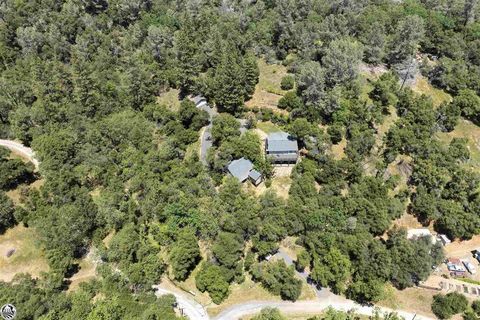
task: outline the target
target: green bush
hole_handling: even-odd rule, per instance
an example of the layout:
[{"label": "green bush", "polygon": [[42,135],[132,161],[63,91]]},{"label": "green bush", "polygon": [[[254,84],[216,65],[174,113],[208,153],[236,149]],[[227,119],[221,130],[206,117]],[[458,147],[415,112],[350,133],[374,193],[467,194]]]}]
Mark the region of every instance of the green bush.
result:
[{"label": "green bush", "polygon": [[468,305],[468,301],[466,297],[458,292],[453,292],[446,295],[435,295],[431,308],[433,312],[438,318],[443,319],[448,319],[452,316],[463,312],[467,310]]},{"label": "green bush", "polygon": [[290,75],[286,75],[288,76],[283,77],[281,83],[281,89],[284,90],[290,90],[294,88],[294,82],[295,84],[294,77]]}]

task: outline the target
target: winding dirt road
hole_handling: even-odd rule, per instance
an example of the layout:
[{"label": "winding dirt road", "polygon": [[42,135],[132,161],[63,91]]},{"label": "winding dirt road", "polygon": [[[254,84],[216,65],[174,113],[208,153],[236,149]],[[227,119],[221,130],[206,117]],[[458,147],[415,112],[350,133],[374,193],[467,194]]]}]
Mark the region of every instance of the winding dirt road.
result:
[{"label": "winding dirt road", "polygon": [[20,143],[12,140],[8,140],[0,139],[0,146],[2,146],[20,154],[34,164],[36,170],[38,170],[39,165],[39,161],[35,158],[35,154],[31,148],[27,147]]}]

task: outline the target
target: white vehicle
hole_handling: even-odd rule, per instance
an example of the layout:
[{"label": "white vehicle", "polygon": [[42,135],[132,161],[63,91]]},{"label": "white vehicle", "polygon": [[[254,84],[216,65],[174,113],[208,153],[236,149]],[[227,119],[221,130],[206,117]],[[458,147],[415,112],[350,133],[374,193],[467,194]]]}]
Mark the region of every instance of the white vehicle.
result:
[{"label": "white vehicle", "polygon": [[465,267],[471,274],[475,274],[476,273],[476,269],[474,265],[470,262],[468,261],[462,261]]}]

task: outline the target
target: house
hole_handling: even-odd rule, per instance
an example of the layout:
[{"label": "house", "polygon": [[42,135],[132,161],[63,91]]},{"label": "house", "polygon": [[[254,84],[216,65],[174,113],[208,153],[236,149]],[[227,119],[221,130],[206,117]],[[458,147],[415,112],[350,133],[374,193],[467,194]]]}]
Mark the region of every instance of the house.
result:
[{"label": "house", "polygon": [[463,264],[460,259],[454,258],[449,258],[447,261],[447,267],[451,274],[455,276],[462,276],[466,273],[466,269],[464,268]]},{"label": "house", "polygon": [[241,183],[245,182],[248,178],[256,187],[262,182],[262,177],[261,173],[254,169],[253,163],[251,161],[244,158],[240,158],[231,162],[228,166],[228,170],[231,175],[237,178]]},{"label": "house", "polygon": [[285,132],[276,132],[268,135],[265,145],[266,152],[266,156],[271,159],[273,163],[297,163],[299,149],[297,140],[292,137],[292,136]]},{"label": "house", "polygon": [[204,107],[203,106],[207,105],[207,101],[206,98],[200,95],[198,95],[194,97],[193,96],[192,101],[196,104],[194,105],[198,108]]}]

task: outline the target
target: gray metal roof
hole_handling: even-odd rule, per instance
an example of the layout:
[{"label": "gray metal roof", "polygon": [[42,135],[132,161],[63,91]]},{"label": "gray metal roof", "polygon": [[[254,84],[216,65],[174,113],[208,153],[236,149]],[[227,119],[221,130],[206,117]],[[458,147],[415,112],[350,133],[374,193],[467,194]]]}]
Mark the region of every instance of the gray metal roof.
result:
[{"label": "gray metal roof", "polygon": [[255,181],[257,181],[260,177],[261,179],[261,173],[254,169],[250,171],[249,176],[249,177]]},{"label": "gray metal roof", "polygon": [[241,182],[245,181],[248,177],[250,173],[250,172],[253,168],[253,163],[250,161],[244,158],[240,158],[231,162],[228,166],[228,171]]},{"label": "gray metal roof", "polygon": [[206,98],[200,95],[198,95],[192,98],[192,99],[196,106],[198,107],[207,103]]},{"label": "gray metal roof", "polygon": [[284,132],[275,132],[268,135],[267,140],[267,152],[298,152],[298,145],[297,140],[293,139],[288,133]]}]

